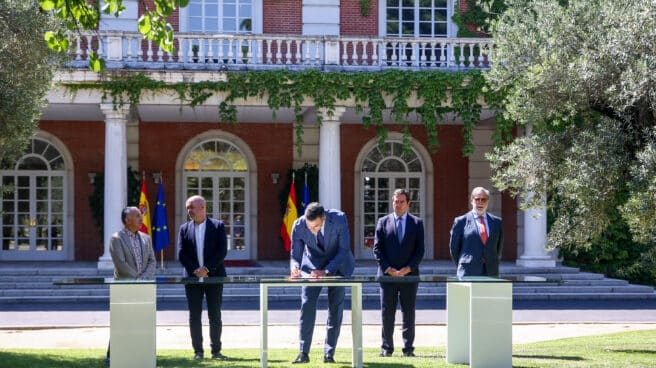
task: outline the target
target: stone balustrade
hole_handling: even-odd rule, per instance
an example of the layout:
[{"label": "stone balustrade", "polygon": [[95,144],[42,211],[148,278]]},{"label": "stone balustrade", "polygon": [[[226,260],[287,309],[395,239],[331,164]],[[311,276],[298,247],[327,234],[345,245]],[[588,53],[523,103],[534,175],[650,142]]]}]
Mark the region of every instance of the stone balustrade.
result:
[{"label": "stone balustrade", "polygon": [[228,34],[176,33],[175,52],[170,54],[159,49],[155,42],[146,40],[138,33],[112,31],[80,35],[76,35],[70,40],[72,60],[68,67],[87,67],[88,53],[93,51],[105,59],[107,69],[214,69],[218,70],[299,69],[311,68],[333,70],[381,70],[385,69],[446,70],[489,69],[489,58],[493,48],[493,40],[483,38],[419,38],[276,35]]}]

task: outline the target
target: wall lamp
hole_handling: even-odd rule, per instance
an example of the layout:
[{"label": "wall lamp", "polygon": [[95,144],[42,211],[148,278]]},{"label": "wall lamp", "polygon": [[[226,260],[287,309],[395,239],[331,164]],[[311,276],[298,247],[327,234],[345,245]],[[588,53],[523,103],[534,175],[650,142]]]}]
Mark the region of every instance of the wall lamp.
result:
[{"label": "wall lamp", "polygon": [[89,182],[90,184],[94,184],[97,173],[93,172],[89,172],[88,174]]},{"label": "wall lamp", "polygon": [[275,172],[271,174],[272,183],[275,184],[277,184],[280,178],[280,173]]},{"label": "wall lamp", "polygon": [[153,172],[152,175],[153,180],[155,184],[159,184],[162,178],[162,172]]}]

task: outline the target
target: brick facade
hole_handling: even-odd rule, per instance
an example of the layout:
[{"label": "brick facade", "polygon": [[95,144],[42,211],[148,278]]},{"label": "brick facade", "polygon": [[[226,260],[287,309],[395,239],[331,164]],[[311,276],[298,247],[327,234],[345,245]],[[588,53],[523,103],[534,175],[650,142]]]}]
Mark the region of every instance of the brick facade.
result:
[{"label": "brick facade", "polygon": [[101,234],[94,221],[89,204],[89,196],[93,193],[94,187],[90,182],[88,173],[104,172],[105,128],[104,122],[68,121],[41,121],[38,128],[55,136],[65,144],[72,157],[74,164],[73,170],[74,178],[74,206],[75,222],[74,233],[69,235],[69,239],[74,239],[75,245],[74,256],[76,260],[82,260],[95,261],[102,255],[104,250]]}]

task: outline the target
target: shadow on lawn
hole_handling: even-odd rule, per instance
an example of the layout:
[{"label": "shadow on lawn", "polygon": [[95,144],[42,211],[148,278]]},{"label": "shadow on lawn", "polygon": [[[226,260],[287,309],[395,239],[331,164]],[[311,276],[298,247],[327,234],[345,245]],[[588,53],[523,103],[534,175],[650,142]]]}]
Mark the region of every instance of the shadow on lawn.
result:
[{"label": "shadow on lawn", "polygon": [[78,367],[83,368],[106,367],[104,357],[102,360],[95,357],[68,359],[64,356],[56,354],[29,354],[13,352],[6,352],[0,351],[0,366],[4,367],[21,368],[76,368]]},{"label": "shadow on lawn", "polygon": [[559,360],[572,361],[583,361],[587,359],[577,356],[565,356],[543,355],[519,355],[513,354],[513,358],[537,359]]}]

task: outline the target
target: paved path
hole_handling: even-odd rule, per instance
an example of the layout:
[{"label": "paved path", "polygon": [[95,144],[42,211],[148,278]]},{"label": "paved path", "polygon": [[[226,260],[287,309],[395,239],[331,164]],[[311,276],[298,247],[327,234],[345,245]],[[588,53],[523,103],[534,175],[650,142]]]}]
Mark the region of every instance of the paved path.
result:
[{"label": "paved path", "polygon": [[[601,334],[640,329],[656,329],[656,303],[611,303],[605,306],[601,303],[575,303],[570,305],[565,302],[556,303],[552,302],[516,306],[513,312],[513,343],[517,344],[571,337]],[[23,310],[0,310],[0,345],[4,348],[92,348],[105,349],[109,335],[109,313],[106,305],[68,307],[60,305],[24,306]],[[226,349],[259,347],[259,312],[250,306],[226,305],[223,311],[224,330],[222,340]],[[157,348],[162,349],[190,349],[186,310],[179,305],[164,305],[157,311]],[[297,326],[299,313],[295,305],[286,304],[269,312],[270,348],[297,348]],[[446,312],[440,307],[421,306],[417,311],[417,327],[416,346],[444,346],[446,341]],[[370,305],[363,312],[363,343],[365,347],[378,347],[380,343],[380,311]],[[313,345],[320,348],[325,336],[324,322],[326,318],[326,311],[322,309],[318,313]],[[347,348],[351,345],[350,322],[350,310],[345,310],[342,331],[339,341],[339,347]],[[401,342],[400,328],[396,328],[395,341]],[[396,321],[402,320],[399,312]],[[203,323],[207,324],[205,312]]]}]

